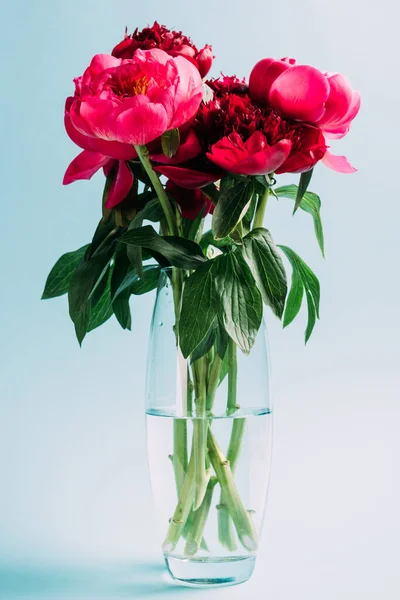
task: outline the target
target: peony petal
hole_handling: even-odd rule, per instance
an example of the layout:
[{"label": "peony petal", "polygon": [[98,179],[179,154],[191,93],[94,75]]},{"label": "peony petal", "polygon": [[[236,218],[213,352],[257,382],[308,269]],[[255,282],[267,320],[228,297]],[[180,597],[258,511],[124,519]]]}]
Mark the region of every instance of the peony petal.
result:
[{"label": "peony petal", "polygon": [[292,145],[291,141],[285,139],[272,146],[268,146],[264,149],[249,156],[240,162],[231,169],[232,173],[247,175],[264,175],[272,173],[280,167],[288,157],[290,153]]},{"label": "peony petal", "polygon": [[236,131],[231,134],[223,138],[213,145],[211,149],[211,152],[207,153],[207,158],[222,169],[233,172],[234,167],[241,161],[248,156],[248,152],[246,149],[241,137]]},{"label": "peony petal", "polygon": [[169,128],[166,111],[162,104],[156,104],[143,104],[127,110],[123,110],[109,125],[115,140],[126,143],[137,145],[144,145],[152,141],[160,136]]},{"label": "peony petal", "polygon": [[125,161],[118,161],[118,165],[116,175],[109,190],[105,205],[107,209],[111,209],[123,201],[129,193],[132,187],[134,179],[132,171],[130,170]]},{"label": "peony petal", "polygon": [[[99,138],[110,141],[121,141],[116,138],[113,130],[116,116],[117,110],[121,106],[121,102],[102,99],[98,97],[92,97],[80,102],[78,107],[74,102],[70,112],[72,124],[80,131],[90,136]],[[82,131],[82,122],[86,131]]]},{"label": "peony petal", "polygon": [[90,179],[99,169],[107,164],[110,160],[110,158],[100,153],[84,150],[71,162],[66,171],[63,180],[63,184],[67,185],[77,180]]},{"label": "peony petal", "polygon": [[359,111],[361,102],[360,92],[356,91],[353,91],[351,101],[347,113],[344,114],[341,119],[337,119],[337,121],[331,121],[318,124],[324,132],[327,137],[331,139],[339,139],[345,136],[348,132],[350,128],[351,122],[357,115]]},{"label": "peony petal", "polygon": [[324,123],[340,121],[348,111],[352,101],[352,89],[350,83],[346,77],[340,73],[336,73],[327,77],[330,89],[329,95],[326,103],[324,116],[319,120],[319,125]]},{"label": "peony petal", "polygon": [[267,141],[264,134],[260,131],[255,131],[246,142],[244,146],[246,150],[249,154],[254,154],[263,150],[268,146]]},{"label": "peony petal", "polygon": [[87,136],[78,131],[73,125],[71,121],[69,110],[72,98],[68,98],[66,105],[66,109],[64,117],[64,122],[66,131],[72,141],[80,147],[93,152],[98,152],[115,159],[130,159],[136,157],[137,154],[132,145],[122,144],[119,142],[113,142]]},{"label": "peony petal", "polygon": [[288,62],[283,60],[279,61],[272,58],[266,58],[261,60],[256,64],[251,72],[249,80],[249,88],[252,99],[261,104],[268,104],[270,88],[277,77],[291,66]]},{"label": "peony petal", "polygon": [[313,67],[305,65],[296,65],[284,71],[272,84],[269,96],[270,104],[275,108],[279,109],[287,116],[299,120],[314,122],[318,121],[323,115],[325,111],[325,103],[329,94],[329,85],[325,76],[318,70]]},{"label": "peony petal", "polygon": [[329,168],[335,171],[348,174],[353,173],[358,170],[350,164],[345,156],[341,156],[333,155],[331,152],[327,151],[321,161]]},{"label": "peony petal", "polygon": [[221,173],[217,174],[197,171],[191,169],[169,165],[164,165],[160,166],[155,166],[154,170],[167,177],[175,183],[183,188],[192,189],[204,187],[210,183],[217,181],[221,178]]},{"label": "peony petal", "polygon": [[96,54],[92,59],[89,67],[93,76],[94,76],[108,69],[118,67],[121,63],[120,59],[108,54]]},{"label": "peony petal", "polygon": [[182,56],[179,56],[172,59],[176,64],[179,75],[178,82],[175,91],[172,119],[168,128],[171,129],[179,127],[195,116],[203,98],[203,89],[201,77],[198,70],[192,63]]}]

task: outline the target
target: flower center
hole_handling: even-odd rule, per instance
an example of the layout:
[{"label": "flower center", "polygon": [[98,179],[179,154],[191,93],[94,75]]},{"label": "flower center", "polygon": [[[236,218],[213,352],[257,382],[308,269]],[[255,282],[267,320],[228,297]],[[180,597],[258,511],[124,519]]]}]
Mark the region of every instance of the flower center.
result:
[{"label": "flower center", "polygon": [[138,76],[137,74],[133,75],[128,72],[123,72],[113,76],[110,86],[112,90],[117,96],[124,97],[130,97],[142,94],[146,94],[150,83],[149,78],[145,75]]}]

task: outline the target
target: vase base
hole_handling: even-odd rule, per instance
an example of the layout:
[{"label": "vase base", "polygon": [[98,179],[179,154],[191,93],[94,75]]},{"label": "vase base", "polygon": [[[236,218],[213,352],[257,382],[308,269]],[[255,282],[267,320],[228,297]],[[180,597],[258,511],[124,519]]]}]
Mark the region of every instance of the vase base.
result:
[{"label": "vase base", "polygon": [[219,587],[236,585],[245,582],[251,577],[255,564],[255,556],[238,557],[202,558],[195,559],[182,558],[165,554],[165,560],[168,571],[172,578],[184,585],[192,587]]}]

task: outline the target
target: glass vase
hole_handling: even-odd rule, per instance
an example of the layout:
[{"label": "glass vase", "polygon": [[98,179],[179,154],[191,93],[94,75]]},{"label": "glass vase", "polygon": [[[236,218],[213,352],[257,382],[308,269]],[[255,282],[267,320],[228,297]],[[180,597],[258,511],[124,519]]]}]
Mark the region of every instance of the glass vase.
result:
[{"label": "glass vase", "polygon": [[234,585],[246,581],[253,572],[263,520],[270,474],[272,419],[269,391],[269,359],[265,328],[263,324],[250,355],[244,355],[230,339],[224,353],[220,342],[215,341],[201,358],[183,359],[177,338],[177,329],[184,274],[174,269],[164,269],[161,273],[151,327],[147,370],[146,403],[148,458],[155,513],[159,522],[166,565],[171,577],[187,585],[204,586]]}]

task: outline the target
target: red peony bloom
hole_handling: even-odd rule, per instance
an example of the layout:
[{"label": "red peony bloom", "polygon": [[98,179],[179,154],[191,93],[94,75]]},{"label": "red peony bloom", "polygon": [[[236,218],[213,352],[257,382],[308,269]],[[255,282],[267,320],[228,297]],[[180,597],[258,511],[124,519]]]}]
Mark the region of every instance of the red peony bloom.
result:
[{"label": "red peony bloom", "polygon": [[[208,84],[214,95],[210,102],[202,103],[192,126],[201,147],[201,153],[196,157],[193,152],[189,160],[178,165],[180,161],[156,158],[166,164],[155,168],[182,187],[192,188],[201,187],[219,178],[224,171],[250,175],[274,172],[279,173],[292,172],[299,173],[309,170],[325,155],[327,148],[323,134],[319,128],[306,123],[302,123],[283,117],[280,112],[267,107],[263,107],[251,100],[246,83],[235,77],[222,77],[221,79],[209,81]],[[216,167],[224,170],[220,173]]]},{"label": "red peony bloom", "polygon": [[212,47],[207,45],[199,51],[187,36],[183,35],[182,32],[172,31],[161,25],[155,22],[153,26],[145,28],[139,32],[137,28],[131,36],[126,33],[124,40],[119,43],[112,51],[112,55],[118,58],[125,59],[132,59],[137,49],[146,50],[158,48],[163,50],[172,56],[184,56],[197,67],[200,73],[201,77],[205,77],[211,68],[213,60]]},{"label": "red peony bloom", "polygon": [[193,220],[195,220],[202,209],[203,212],[203,216],[213,212],[214,206],[204,193],[199,189],[186,189],[177,185],[172,181],[168,179],[166,186],[166,190],[171,197],[176,201],[180,208],[183,217]]}]

